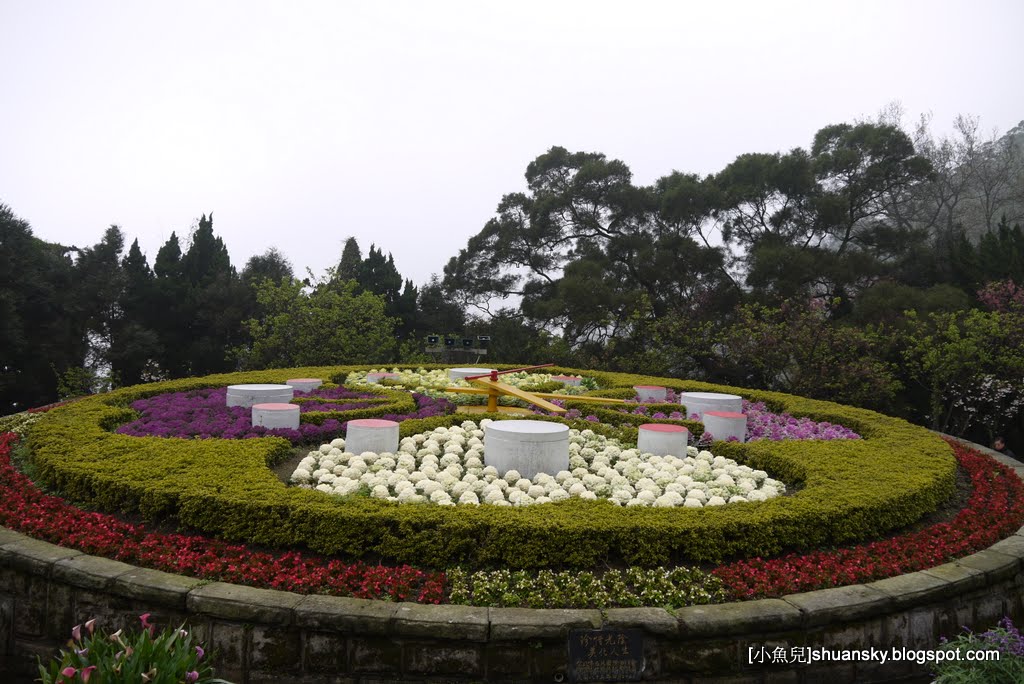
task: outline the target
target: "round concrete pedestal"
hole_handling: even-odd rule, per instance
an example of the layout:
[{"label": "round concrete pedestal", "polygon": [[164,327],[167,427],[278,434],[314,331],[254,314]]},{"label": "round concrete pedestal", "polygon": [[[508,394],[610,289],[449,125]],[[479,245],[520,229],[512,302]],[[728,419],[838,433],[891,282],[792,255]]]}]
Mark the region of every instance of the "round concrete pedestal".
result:
[{"label": "round concrete pedestal", "polygon": [[320,387],[323,383],[323,381],[319,379],[307,378],[300,378],[298,379],[290,379],[286,381],[288,385],[293,387],[295,391],[305,392],[308,393]]},{"label": "round concrete pedestal", "polygon": [[366,383],[376,384],[385,379],[396,381],[400,380],[400,375],[395,373],[380,372],[376,373],[368,373],[366,377]]},{"label": "round concrete pedestal", "polygon": [[568,426],[556,423],[530,420],[506,420],[488,423],[484,430],[484,465],[493,466],[502,474],[514,469],[524,478],[531,479],[541,472],[554,475],[561,471],[569,469]]},{"label": "round concrete pedestal", "polygon": [[491,373],[493,369],[483,368],[452,368],[447,370],[450,380],[455,380],[462,379],[468,376],[481,375]]},{"label": "round concrete pedestal", "polygon": [[283,403],[261,403],[252,405],[252,426],[264,426],[269,429],[280,428],[298,429],[300,422],[300,410],[299,405]]},{"label": "round concrete pedestal", "polygon": [[393,421],[377,419],[360,419],[348,421],[345,439],[345,450],[357,455],[367,451],[377,453],[394,453],[398,451],[399,443],[399,423]]},{"label": "round concrete pedestal", "polygon": [[560,382],[567,386],[581,386],[582,378],[570,376],[559,375],[555,376],[552,376],[550,380]]},{"label": "round concrete pedestal", "polygon": [[685,392],[680,395],[680,403],[686,407],[685,415],[688,419],[693,413],[702,417],[706,411],[721,411],[738,413],[742,411],[742,397],[735,395],[719,393],[697,392]]},{"label": "round concrete pedestal", "polygon": [[643,403],[647,403],[664,402],[667,395],[666,387],[641,385],[642,386],[634,386],[634,389],[637,393],[638,400]]},{"label": "round concrete pedestal", "polygon": [[669,455],[683,458],[687,456],[687,451],[689,432],[684,426],[665,424],[644,424],[639,426],[637,450],[641,453],[651,453],[656,455],[665,456]]},{"label": "round concrete pedestal", "polygon": [[227,386],[226,406],[239,406],[248,408],[260,403],[289,403],[294,397],[294,389],[291,385],[275,384],[244,384]]},{"label": "round concrete pedestal", "polygon": [[715,440],[725,441],[734,436],[739,442],[745,442],[747,427],[747,415],[738,412],[716,411],[706,411],[703,416],[704,429],[711,434]]}]

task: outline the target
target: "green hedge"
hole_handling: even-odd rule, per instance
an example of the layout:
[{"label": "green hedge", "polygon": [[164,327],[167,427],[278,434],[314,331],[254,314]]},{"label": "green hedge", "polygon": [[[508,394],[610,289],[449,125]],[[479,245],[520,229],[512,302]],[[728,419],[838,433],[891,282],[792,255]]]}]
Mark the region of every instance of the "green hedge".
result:
[{"label": "green hedge", "polygon": [[[913,523],[954,493],[956,464],[949,446],[927,430],[870,411],[780,394],[629,374],[590,373],[603,387],[627,389],[639,384],[656,384],[686,391],[726,391],[802,416],[843,424],[865,437],[856,441],[719,443],[711,450],[770,473],[800,491],[768,501],[704,509],[621,508],[602,501],[579,500],[522,508],[399,504],[358,496],[342,499],[283,485],[267,467],[291,448],[284,439],[202,440],[128,437],[109,431],[134,415],[126,406],[137,398],[159,393],[251,382],[279,382],[295,376],[336,378],[363,366],[282,370],[232,374],[130,387],[53,410],[31,428],[29,442],[41,479],[72,499],[102,510],[128,512],[156,520],[172,516],[182,525],[231,540],[278,547],[303,546],[319,552],[439,567],[589,567],[613,561],[652,567],[684,561],[710,561],[857,542]],[[605,427],[582,421],[569,421],[573,426],[635,441],[636,429],[627,415],[603,409],[620,417],[618,426]],[[401,435],[487,417],[457,415],[403,422]],[[575,369],[554,369],[558,372],[586,373]],[[700,425],[680,420],[696,432]]]}]

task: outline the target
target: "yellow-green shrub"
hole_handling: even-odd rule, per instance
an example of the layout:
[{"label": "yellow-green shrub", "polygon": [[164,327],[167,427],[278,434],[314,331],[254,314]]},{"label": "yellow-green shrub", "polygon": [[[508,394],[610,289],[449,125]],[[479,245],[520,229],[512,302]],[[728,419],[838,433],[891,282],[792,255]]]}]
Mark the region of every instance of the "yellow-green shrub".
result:
[{"label": "yellow-green shrub", "polygon": [[[317,551],[432,566],[583,567],[616,560],[647,566],[683,561],[706,561],[855,542],[910,524],[948,498],[954,490],[956,465],[949,446],[925,429],[869,411],[779,394],[627,374],[591,373],[603,386],[631,391],[633,384],[656,384],[689,391],[726,391],[802,416],[843,424],[862,434],[862,440],[717,443],[713,450],[801,488],[795,494],[767,501],[705,509],[620,508],[606,502],[577,500],[523,508],[398,504],[356,495],[343,499],[283,485],[267,467],[291,448],[284,439],[204,440],[129,437],[109,431],[134,413],[125,407],[135,399],[160,393],[252,382],[281,382],[293,376],[338,378],[357,367],[293,369],[222,375],[136,386],[53,410],[31,428],[29,441],[41,478],[70,498],[104,510],[133,512],[154,520],[173,515],[183,525],[228,539],[270,546],[305,546]],[[456,415],[403,422],[402,436],[486,415]],[[636,430],[627,415],[614,427],[570,420],[572,426],[635,441]]]}]

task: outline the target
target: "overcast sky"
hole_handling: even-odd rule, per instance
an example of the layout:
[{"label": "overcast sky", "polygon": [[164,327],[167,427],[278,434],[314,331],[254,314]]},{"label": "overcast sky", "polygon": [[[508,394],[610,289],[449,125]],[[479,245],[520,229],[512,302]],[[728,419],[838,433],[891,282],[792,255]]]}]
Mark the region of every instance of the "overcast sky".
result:
[{"label": "overcast sky", "polygon": [[437,272],[492,215],[503,194],[523,189],[526,164],[555,144],[624,160],[642,185],[672,171],[715,173],[741,153],[807,147],[819,127],[874,116],[890,102],[900,101],[910,121],[930,111],[936,132],[948,132],[957,113],[980,115],[983,129],[1005,131],[1024,119],[1024,4],[1021,0],[805,2],[556,2],[140,2],[0,0],[0,200],[28,222],[42,240],[83,246],[97,242],[108,225],[117,224],[152,259],[173,230],[186,236],[199,214],[214,212],[214,229],[225,241],[236,266],[276,245],[301,273],[336,264],[346,237],[356,236],[365,254],[372,242],[393,254],[399,271],[419,284]]}]

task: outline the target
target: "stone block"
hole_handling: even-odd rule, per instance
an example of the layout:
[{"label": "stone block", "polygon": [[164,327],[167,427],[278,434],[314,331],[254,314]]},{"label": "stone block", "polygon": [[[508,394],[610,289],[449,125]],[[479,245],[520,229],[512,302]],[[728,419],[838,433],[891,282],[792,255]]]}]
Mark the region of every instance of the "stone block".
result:
[{"label": "stone block", "polygon": [[756,633],[761,634],[799,630],[804,620],[801,611],[796,607],[780,599],[762,599],[752,601],[703,606],[690,606],[678,609],[674,613],[679,622],[680,634],[685,638],[705,638]]},{"label": "stone block", "polygon": [[1010,579],[1016,575],[1020,567],[1021,561],[1017,556],[1009,555],[990,550],[984,550],[955,561],[957,565],[979,570],[985,574],[986,582],[991,585],[1001,581]]},{"label": "stone block", "polygon": [[673,614],[662,608],[613,608],[604,610],[604,627],[619,629],[638,628],[651,635],[663,637],[674,638],[678,636],[680,631],[679,621]]},{"label": "stone block", "polygon": [[266,673],[278,672],[283,673],[299,672],[301,666],[302,650],[300,643],[300,633],[293,629],[259,626],[253,626],[250,631],[249,657],[247,665],[248,669]]},{"label": "stone block", "polygon": [[509,420],[492,422],[484,427],[484,442],[485,464],[496,468],[501,475],[511,470],[517,470],[523,478],[532,479],[539,473],[555,474],[569,468],[568,426],[558,423],[530,420]]},{"label": "stone block", "polygon": [[99,591],[105,590],[114,582],[117,577],[135,569],[133,565],[96,556],[80,555],[63,559],[54,563],[52,573],[53,580],[84,589]]},{"label": "stone block", "polygon": [[405,644],[403,651],[403,671],[411,674],[430,675],[459,675],[465,677],[482,677],[484,672],[482,646],[467,644],[439,644],[435,642],[412,642]]},{"label": "stone block", "polygon": [[716,411],[705,411],[702,416],[706,434],[710,434],[716,441],[728,441],[732,439],[741,442],[746,442],[747,422],[746,415],[738,412]]},{"label": "stone block", "polygon": [[133,569],[117,577],[110,588],[111,593],[153,606],[162,606],[179,611],[185,611],[187,597],[190,591],[206,583],[199,579],[164,572],[157,570],[134,567]]},{"label": "stone block", "polygon": [[599,629],[602,624],[601,612],[597,610],[566,609],[489,608],[490,634],[490,641],[517,640],[567,639],[571,629]]},{"label": "stone block", "polygon": [[49,577],[53,564],[60,560],[77,556],[84,555],[80,551],[65,548],[27,537],[6,543],[0,550],[0,566],[5,566],[38,577]]},{"label": "stone block", "polygon": [[505,643],[487,643],[483,648],[483,652],[485,672],[485,681],[493,681],[506,679],[517,680],[528,680],[532,668],[530,660],[524,657],[521,645]]},{"label": "stone block", "polygon": [[230,407],[235,406],[250,408],[255,404],[262,403],[289,403],[294,397],[294,390],[291,386],[282,384],[241,384],[228,386],[226,396],[226,405]]},{"label": "stone block", "polygon": [[662,456],[670,455],[682,458],[687,457],[687,447],[689,439],[689,432],[685,427],[677,425],[652,423],[640,425],[638,431],[637,449],[641,453],[650,453]]},{"label": "stone block", "polygon": [[714,675],[718,677],[737,676],[741,675],[740,666],[739,641],[732,639],[717,640],[701,639],[682,642],[663,650],[661,659],[663,671],[662,676],[672,680],[688,675]]},{"label": "stone block", "polygon": [[188,610],[218,618],[242,622],[250,622],[279,625],[292,625],[294,618],[293,609],[304,597],[287,592],[216,582],[195,588],[189,592],[186,602]]},{"label": "stone block", "polygon": [[244,680],[244,670],[247,664],[246,660],[249,640],[248,627],[230,622],[212,621],[210,636],[207,642],[210,647],[210,656],[216,664],[217,677],[239,681]]},{"label": "stone block", "polygon": [[484,608],[456,605],[425,605],[413,603],[398,603],[393,622],[393,633],[395,637],[404,639],[420,637],[482,642],[487,640],[489,628],[488,609]]},{"label": "stone block", "polygon": [[300,423],[300,408],[297,404],[283,403],[259,403],[253,405],[251,409],[251,422],[253,426],[260,426],[270,429],[287,429],[298,430]]},{"label": "stone block", "polygon": [[922,574],[933,576],[950,583],[952,595],[961,595],[985,586],[986,582],[985,573],[981,570],[961,565],[954,562],[945,564],[921,571]]},{"label": "stone block", "polygon": [[352,673],[394,673],[402,661],[402,645],[395,641],[385,638],[353,638],[349,640],[349,660]]},{"label": "stone block", "polygon": [[286,384],[292,387],[295,391],[300,392],[307,393],[319,388],[323,383],[322,379],[308,378],[299,378],[295,379],[290,379],[286,381]]},{"label": "stone block", "polygon": [[895,606],[900,609],[904,609],[941,600],[956,594],[956,584],[950,582],[935,575],[922,572],[916,572],[908,574],[896,576],[869,583],[865,585],[891,597]]},{"label": "stone block", "polygon": [[335,632],[328,632],[306,631],[303,646],[303,671],[312,674],[321,674],[342,673],[349,671],[348,656],[349,647],[346,635]]},{"label": "stone block", "polygon": [[399,444],[399,424],[393,421],[378,419],[359,419],[348,421],[345,438],[345,450],[357,455],[367,451],[375,453],[392,453],[397,452]]},{"label": "stone block", "polygon": [[638,401],[642,403],[656,403],[665,402],[667,395],[667,391],[666,387],[647,385],[639,385],[633,387],[637,394]]},{"label": "stone block", "polygon": [[814,591],[786,596],[782,599],[800,610],[803,614],[803,623],[806,628],[810,628],[833,623],[850,621],[895,611],[895,604],[888,595],[864,585],[852,585],[848,586]]},{"label": "stone block", "polygon": [[303,598],[294,608],[295,623],[298,627],[322,631],[335,631],[355,635],[383,636],[391,633],[392,621],[398,609],[398,604],[392,602],[376,601],[332,596],[310,595]]}]

